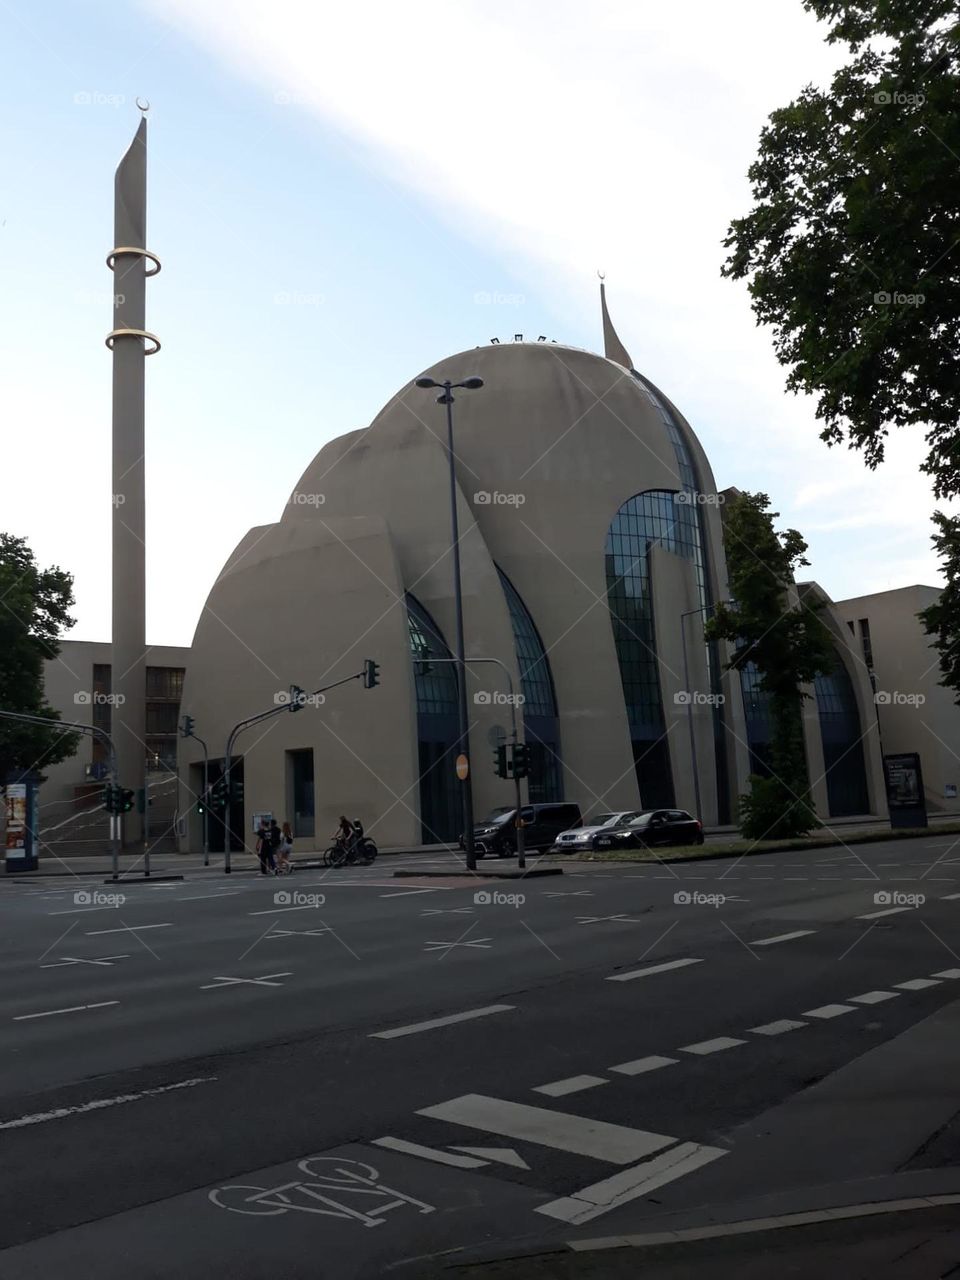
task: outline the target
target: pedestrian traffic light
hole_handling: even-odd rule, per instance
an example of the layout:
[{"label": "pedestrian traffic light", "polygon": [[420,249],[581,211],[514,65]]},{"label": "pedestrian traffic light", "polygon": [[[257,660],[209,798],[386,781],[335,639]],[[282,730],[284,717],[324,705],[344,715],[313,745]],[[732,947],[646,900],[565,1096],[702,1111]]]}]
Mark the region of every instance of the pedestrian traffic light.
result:
[{"label": "pedestrian traffic light", "polygon": [[181,726],[181,736],[185,738],[193,736],[195,723],[194,719],[191,715],[184,714]]},{"label": "pedestrian traffic light", "polygon": [[507,749],[506,745],[501,745],[494,749],[495,772],[498,777],[506,779],[509,775],[507,765]]},{"label": "pedestrian traffic light", "polygon": [[102,796],[102,800],[104,807],[107,812],[112,814],[116,812],[115,799],[115,787],[111,784],[107,784],[103,789]]},{"label": "pedestrian traffic light", "polygon": [[376,687],[379,683],[379,665],[375,660],[368,659],[364,661],[363,678],[363,682],[364,688],[369,689]]},{"label": "pedestrian traffic light", "polygon": [[530,748],[527,744],[515,743],[512,749],[512,774],[515,779],[523,779],[529,776],[530,762]]},{"label": "pedestrian traffic light", "polygon": [[135,791],[128,788],[118,788],[118,795],[119,803],[116,810],[121,813],[125,813],[130,812],[133,808],[135,797]]}]

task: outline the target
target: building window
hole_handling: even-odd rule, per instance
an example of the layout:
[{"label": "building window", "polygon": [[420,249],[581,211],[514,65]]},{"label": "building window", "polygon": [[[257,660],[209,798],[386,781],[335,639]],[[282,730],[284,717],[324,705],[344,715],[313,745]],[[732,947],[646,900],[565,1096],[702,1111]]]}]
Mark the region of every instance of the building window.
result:
[{"label": "building window", "polygon": [[851,677],[838,654],[835,667],[830,673],[817,675],[814,683],[823,749],[825,777],[827,786],[829,815],[834,817],[868,813],[869,806],[860,719]]},{"label": "building window", "polygon": [[[109,735],[112,723],[111,706],[105,699],[111,692],[111,681],[112,677],[110,664],[93,664],[92,675],[92,690],[94,697],[91,722],[94,727]],[[93,764],[108,764],[108,747],[101,737],[94,734],[91,757]]]},{"label": "building window", "polygon": [[874,667],[872,644],[870,632],[869,620],[864,618],[859,620],[859,624],[863,656],[868,671],[873,671]]},{"label": "building window", "polygon": [[184,676],[184,668],[146,667],[146,669],[146,685],[145,694],[148,699],[161,699],[179,702],[182,696]]},{"label": "building window", "polygon": [[176,735],[178,730],[178,704],[174,703],[162,702],[157,703],[148,701],[145,709],[147,734],[165,734]]},{"label": "building window", "polygon": [[456,840],[460,832],[460,800],[455,771],[458,737],[458,708],[456,671],[452,661],[430,662],[435,658],[450,659],[450,652],[431,616],[415,597],[408,593],[405,597],[411,658],[413,665],[417,712],[421,840],[426,844]]},{"label": "building window", "polygon": [[286,751],[288,788],[288,798],[291,803],[291,824],[294,837],[314,837],[315,831],[314,754],[311,748]]},{"label": "building window", "polygon": [[563,779],[555,691],[547,655],[531,615],[513,585],[498,566],[498,573],[510,614],[523,698],[524,741],[530,746],[530,772],[528,782],[529,804],[563,801]]}]

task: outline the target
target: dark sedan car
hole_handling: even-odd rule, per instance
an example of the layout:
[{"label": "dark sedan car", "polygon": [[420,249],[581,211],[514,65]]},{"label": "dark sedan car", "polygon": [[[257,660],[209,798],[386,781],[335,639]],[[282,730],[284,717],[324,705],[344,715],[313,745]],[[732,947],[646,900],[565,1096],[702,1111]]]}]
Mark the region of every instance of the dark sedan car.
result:
[{"label": "dark sedan car", "polygon": [[679,845],[702,844],[704,840],[702,824],[685,811],[673,809],[661,809],[641,812],[630,822],[620,827],[599,831],[592,842],[595,850],[646,848],[665,845]]}]

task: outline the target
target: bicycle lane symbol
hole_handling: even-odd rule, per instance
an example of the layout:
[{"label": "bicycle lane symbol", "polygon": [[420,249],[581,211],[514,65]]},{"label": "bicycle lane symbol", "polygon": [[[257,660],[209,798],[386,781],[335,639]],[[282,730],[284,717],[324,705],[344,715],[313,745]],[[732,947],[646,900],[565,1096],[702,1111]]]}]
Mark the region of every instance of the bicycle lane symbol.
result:
[{"label": "bicycle lane symbol", "polygon": [[[235,1184],[218,1188],[208,1193],[209,1200],[219,1208],[251,1216],[280,1216],[290,1212],[304,1212],[361,1222],[364,1227],[375,1227],[383,1224],[385,1214],[404,1205],[415,1206],[420,1214],[432,1213],[437,1208],[379,1182],[379,1171],[364,1163],[332,1157],[308,1157],[298,1163],[297,1168],[311,1180],[298,1179],[269,1188]],[[360,1202],[356,1208],[343,1201],[353,1197]],[[323,1193],[337,1191],[339,1198]]]}]

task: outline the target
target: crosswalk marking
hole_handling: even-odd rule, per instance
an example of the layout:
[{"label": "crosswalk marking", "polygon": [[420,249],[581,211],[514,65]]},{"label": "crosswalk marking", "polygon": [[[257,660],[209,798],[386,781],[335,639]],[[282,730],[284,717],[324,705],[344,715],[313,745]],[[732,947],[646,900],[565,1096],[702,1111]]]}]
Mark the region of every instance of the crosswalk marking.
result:
[{"label": "crosswalk marking", "polygon": [[551,1097],[559,1097],[608,1083],[606,1078],[585,1074],[564,1079],[540,1086],[534,1087],[533,1091],[541,1093]]},{"label": "crosswalk marking", "polygon": [[678,1063],[678,1059],[657,1055],[650,1055],[645,1057],[618,1065],[610,1067],[611,1071],[626,1075],[636,1075]]},{"label": "crosswalk marking", "polygon": [[954,968],[938,972],[933,975],[934,977],[942,979],[960,979],[960,968]]},{"label": "crosswalk marking", "polygon": [[713,1039],[681,1047],[681,1051],[701,1056],[707,1055],[745,1044],[744,1040],[731,1037],[718,1037]]},{"label": "crosswalk marking", "polygon": [[889,991],[875,990],[860,995],[847,998],[852,1002],[867,1005],[871,1005],[883,1002],[897,997],[899,993]]},{"label": "crosswalk marking", "polygon": [[597,1159],[618,1165],[627,1165],[674,1143],[675,1139],[669,1136],[626,1127],[582,1116],[521,1104],[482,1095],[468,1094],[418,1111],[419,1115]]},{"label": "crosswalk marking", "polygon": [[812,1017],[826,1020],[840,1016],[846,1013],[854,1011],[853,1007],[849,1005],[833,1003],[807,1011],[803,1015],[803,1017]]},{"label": "crosswalk marking", "polygon": [[653,1159],[621,1172],[567,1196],[537,1207],[536,1212],[570,1224],[579,1224],[600,1216],[665,1184],[692,1172],[729,1153],[723,1149],[685,1142]]},{"label": "crosswalk marking", "polygon": [[750,1029],[750,1034],[770,1036],[780,1035],[793,1029],[801,1028],[808,1025],[801,1021],[786,1019],[782,1019]]},{"label": "crosswalk marking", "polygon": [[922,990],[939,984],[939,980],[928,978],[918,978],[899,983],[893,984],[896,988],[911,991]]},{"label": "crosswalk marking", "polygon": [[697,958],[685,958],[683,959],[648,966],[639,970],[635,970],[608,976],[606,980],[613,981],[628,981],[701,963],[703,959]]}]

